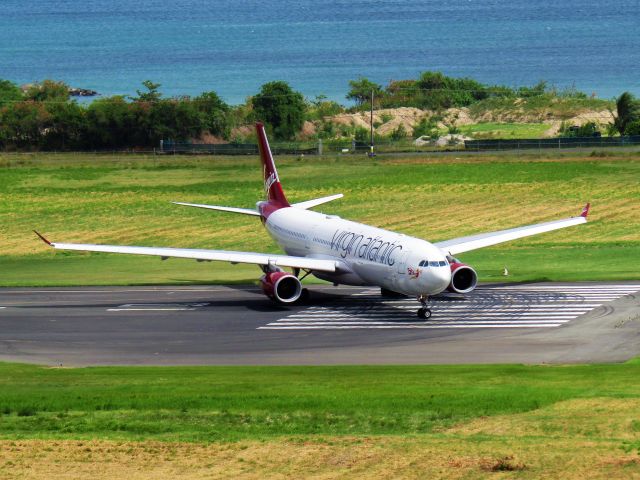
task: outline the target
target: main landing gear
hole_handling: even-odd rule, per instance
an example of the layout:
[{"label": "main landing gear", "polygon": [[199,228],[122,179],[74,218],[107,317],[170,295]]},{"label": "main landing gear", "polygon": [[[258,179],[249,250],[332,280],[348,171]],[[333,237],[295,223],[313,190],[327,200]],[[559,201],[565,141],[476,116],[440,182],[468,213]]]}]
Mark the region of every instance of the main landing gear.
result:
[{"label": "main landing gear", "polygon": [[431,310],[428,307],[428,296],[426,295],[419,295],[418,300],[422,306],[417,312],[417,316],[421,319],[425,320],[430,318],[432,314]]}]

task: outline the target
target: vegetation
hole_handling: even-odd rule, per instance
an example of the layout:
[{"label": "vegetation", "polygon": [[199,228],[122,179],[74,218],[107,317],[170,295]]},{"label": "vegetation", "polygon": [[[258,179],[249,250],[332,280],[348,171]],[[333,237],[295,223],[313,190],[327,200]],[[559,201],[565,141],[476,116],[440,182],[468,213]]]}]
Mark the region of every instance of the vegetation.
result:
[{"label": "vegetation", "polygon": [[379,97],[382,92],[382,86],[371,81],[366,78],[362,77],[357,80],[349,81],[350,90],[346,97],[349,100],[355,101],[357,105],[363,106],[367,102],[370,104],[372,94],[374,95],[374,99]]},{"label": "vegetation", "polygon": [[0,364],[0,468],[0,475],[11,477],[21,473],[30,478],[49,478],[56,473],[83,472],[122,478],[123,473],[152,472],[163,478],[179,470],[181,479],[207,476],[259,478],[274,475],[295,478],[312,475],[334,478],[390,477],[471,478],[506,473],[511,478],[631,478],[640,474],[639,447],[640,388],[635,380],[640,373],[639,361],[613,365],[539,366],[509,365],[281,367],[151,367],[47,368],[14,364]]},{"label": "vegetation", "polygon": [[304,120],[306,105],[303,97],[299,92],[294,92],[286,82],[282,81],[270,82],[262,86],[260,93],[252,97],[251,101],[256,119],[265,122],[268,129],[273,135],[276,140],[292,140],[302,127]]},{"label": "vegetation", "polygon": [[[545,154],[448,157],[376,157],[278,158],[279,173],[292,202],[342,192],[346,197],[319,210],[435,241],[575,215],[586,201],[593,202],[590,224],[463,254],[462,258],[478,269],[482,281],[503,280],[502,271],[506,264],[512,280],[607,280],[640,278],[632,258],[640,257],[640,211],[635,207],[640,199],[636,179],[640,177],[640,164],[634,152]],[[264,193],[256,157],[184,157],[40,154],[0,156],[0,217],[4,219],[0,285],[148,284],[254,282],[260,276],[257,267],[172,259],[162,262],[157,258],[53,251],[34,236],[32,228],[57,241],[223,249],[279,252],[257,221],[248,217],[176,206],[171,201],[232,205],[251,208]]]},{"label": "vegetation", "polygon": [[630,92],[625,92],[616,100],[616,105],[617,115],[614,124],[616,128],[621,135],[635,135],[640,134],[640,100],[636,99]]},{"label": "vegetation", "polygon": [[[348,111],[354,113],[369,109],[373,90],[375,109],[410,107],[422,110],[422,114],[413,123],[386,129],[381,137],[395,141],[427,135],[435,138],[442,133],[442,122],[455,131],[462,130],[460,125],[451,124],[452,109],[467,108],[469,117],[478,123],[540,124],[572,119],[582,113],[605,113],[597,123],[605,133],[622,132],[627,136],[640,130],[637,101],[630,93],[623,94],[618,101],[616,125],[607,126],[612,117],[606,111],[613,111],[613,102],[592,98],[574,89],[558,90],[545,82],[518,88],[483,84],[473,79],[449,77],[440,72],[426,71],[416,79],[393,81],[384,87],[364,77],[350,81],[347,99],[356,104],[350,109],[321,95],[308,101],[285,82],[279,81],[266,83],[258,93],[241,105],[229,106],[214,92],[205,92],[196,97],[164,98],[159,84],[147,80],[134,96],[115,96],[97,99],[87,104],[79,104],[69,96],[69,87],[63,83],[50,80],[21,89],[9,81],[0,80],[0,150],[57,150],[147,149],[157,147],[161,139],[168,143],[210,140],[210,136],[234,142],[252,141],[253,134],[243,127],[257,120],[265,121],[275,140],[312,139],[367,141],[362,123],[335,122],[331,117]],[[375,127],[394,119],[392,114],[383,112]],[[315,123],[311,131],[302,129],[305,119]]]},{"label": "vegetation", "polygon": [[195,98],[165,99],[159,91],[160,85],[149,81],[143,82],[145,89],[137,91],[137,96],[132,98],[117,96],[98,99],[85,106],[70,99],[68,86],[60,82],[46,80],[40,84],[33,85],[24,92],[9,82],[3,81],[0,85],[0,148],[11,150],[67,150],[149,148],[158,146],[160,140],[175,141],[185,141],[201,136],[204,132],[228,139],[231,129],[230,108],[213,92],[206,92]]},{"label": "vegetation", "polygon": [[478,124],[467,125],[459,127],[460,133],[466,136],[472,136],[477,139],[486,139],[499,138],[503,139],[520,138],[540,138],[552,126],[544,123],[513,123],[491,122],[476,123]]},{"label": "vegetation", "polygon": [[640,388],[634,380],[640,373],[640,363],[634,361],[621,365],[595,365],[564,367],[508,365],[462,366],[247,367],[108,367],[73,369],[53,369],[15,364],[0,364],[0,436],[6,438],[66,438],[147,439],[192,441],[233,440],[244,438],[267,438],[276,435],[346,435],[413,434],[436,432],[479,417],[520,414],[575,399],[611,398],[640,400]]}]

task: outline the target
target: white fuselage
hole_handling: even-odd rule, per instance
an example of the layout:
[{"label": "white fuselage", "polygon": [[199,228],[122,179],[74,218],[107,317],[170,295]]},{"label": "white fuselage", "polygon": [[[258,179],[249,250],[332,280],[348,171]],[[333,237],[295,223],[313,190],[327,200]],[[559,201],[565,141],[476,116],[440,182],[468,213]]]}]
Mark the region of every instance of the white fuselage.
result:
[{"label": "white fuselage", "polygon": [[451,269],[443,252],[429,242],[413,237],[320,213],[290,207],[278,209],[269,215],[265,222],[268,232],[287,254],[295,256],[336,260],[340,266],[335,273],[313,272],[318,278],[341,284],[378,286],[396,292],[409,295],[434,295],[446,289],[451,281]]}]

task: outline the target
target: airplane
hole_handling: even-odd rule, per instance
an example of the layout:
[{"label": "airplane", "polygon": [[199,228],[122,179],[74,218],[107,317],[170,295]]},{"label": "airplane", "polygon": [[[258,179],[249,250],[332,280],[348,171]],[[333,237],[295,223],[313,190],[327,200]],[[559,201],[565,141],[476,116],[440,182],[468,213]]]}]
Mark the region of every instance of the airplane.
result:
[{"label": "airplane", "polygon": [[260,283],[265,295],[279,304],[292,304],[308,296],[308,291],[302,287],[301,281],[310,274],[334,284],[380,287],[382,296],[414,296],[421,305],[417,312],[419,319],[429,319],[432,314],[429,304],[429,298],[446,290],[461,294],[471,293],[477,286],[478,276],[473,268],[453,256],[461,253],[529,236],[586,223],[590,207],[588,202],[579,216],[527,226],[431,243],[422,239],[309,210],[344,196],[338,194],[296,203],[289,203],[282,187],[263,124],[256,123],[259,152],[262,165],[266,200],[256,202],[256,209],[178,202],[171,202],[178,205],[240,214],[259,218],[269,234],[287,255],[234,251],[133,246],[81,244],[51,242],[39,233],[34,231],[44,242],[55,249],[158,256],[164,259],[171,257],[258,265],[263,273]]}]

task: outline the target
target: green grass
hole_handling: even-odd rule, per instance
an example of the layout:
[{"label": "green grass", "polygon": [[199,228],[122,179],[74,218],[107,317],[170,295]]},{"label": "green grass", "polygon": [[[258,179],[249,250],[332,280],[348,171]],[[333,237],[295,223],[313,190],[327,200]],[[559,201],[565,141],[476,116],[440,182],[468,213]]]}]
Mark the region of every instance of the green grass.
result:
[{"label": "green grass", "polygon": [[478,116],[490,111],[494,117],[500,115],[520,119],[517,121],[530,120],[536,118],[544,119],[550,116],[561,119],[567,119],[583,113],[597,111],[615,110],[615,102],[611,100],[606,100],[595,98],[580,98],[556,96],[552,94],[546,94],[522,99],[504,98],[489,98],[476,103],[469,107],[472,115]]},{"label": "green grass", "polygon": [[479,139],[489,139],[493,138],[510,139],[519,139],[542,138],[551,125],[542,123],[509,123],[487,122],[462,126],[459,129],[463,135]]},{"label": "green grass", "polygon": [[[407,157],[337,157],[279,158],[279,172],[290,200],[297,201],[342,192],[346,197],[318,210],[434,241],[577,215],[585,201],[593,202],[589,224],[460,255],[479,270],[481,281],[502,280],[501,273],[505,264],[511,273],[510,280],[603,280],[640,278],[632,260],[640,258],[639,161],[635,153],[621,151],[602,158],[579,153],[559,154],[555,152],[523,156]],[[260,171],[255,157],[159,157],[108,155],[44,155],[0,156],[0,286],[14,286],[255,282],[260,272],[254,267],[173,259],[163,262],[156,258],[52,251],[30,232],[35,228],[54,241],[245,250],[275,252],[280,251],[255,218],[175,206],[171,200],[252,207],[262,194]]]},{"label": "green grass", "polygon": [[200,441],[231,440],[289,435],[364,435],[429,433],[480,417],[513,414],[535,410],[567,400],[596,398],[637,399],[640,395],[640,362],[614,365],[548,366],[497,365],[487,366],[368,366],[308,367],[107,367],[72,369],[56,369],[16,364],[0,364],[0,437],[9,439],[28,438],[80,438]]}]

